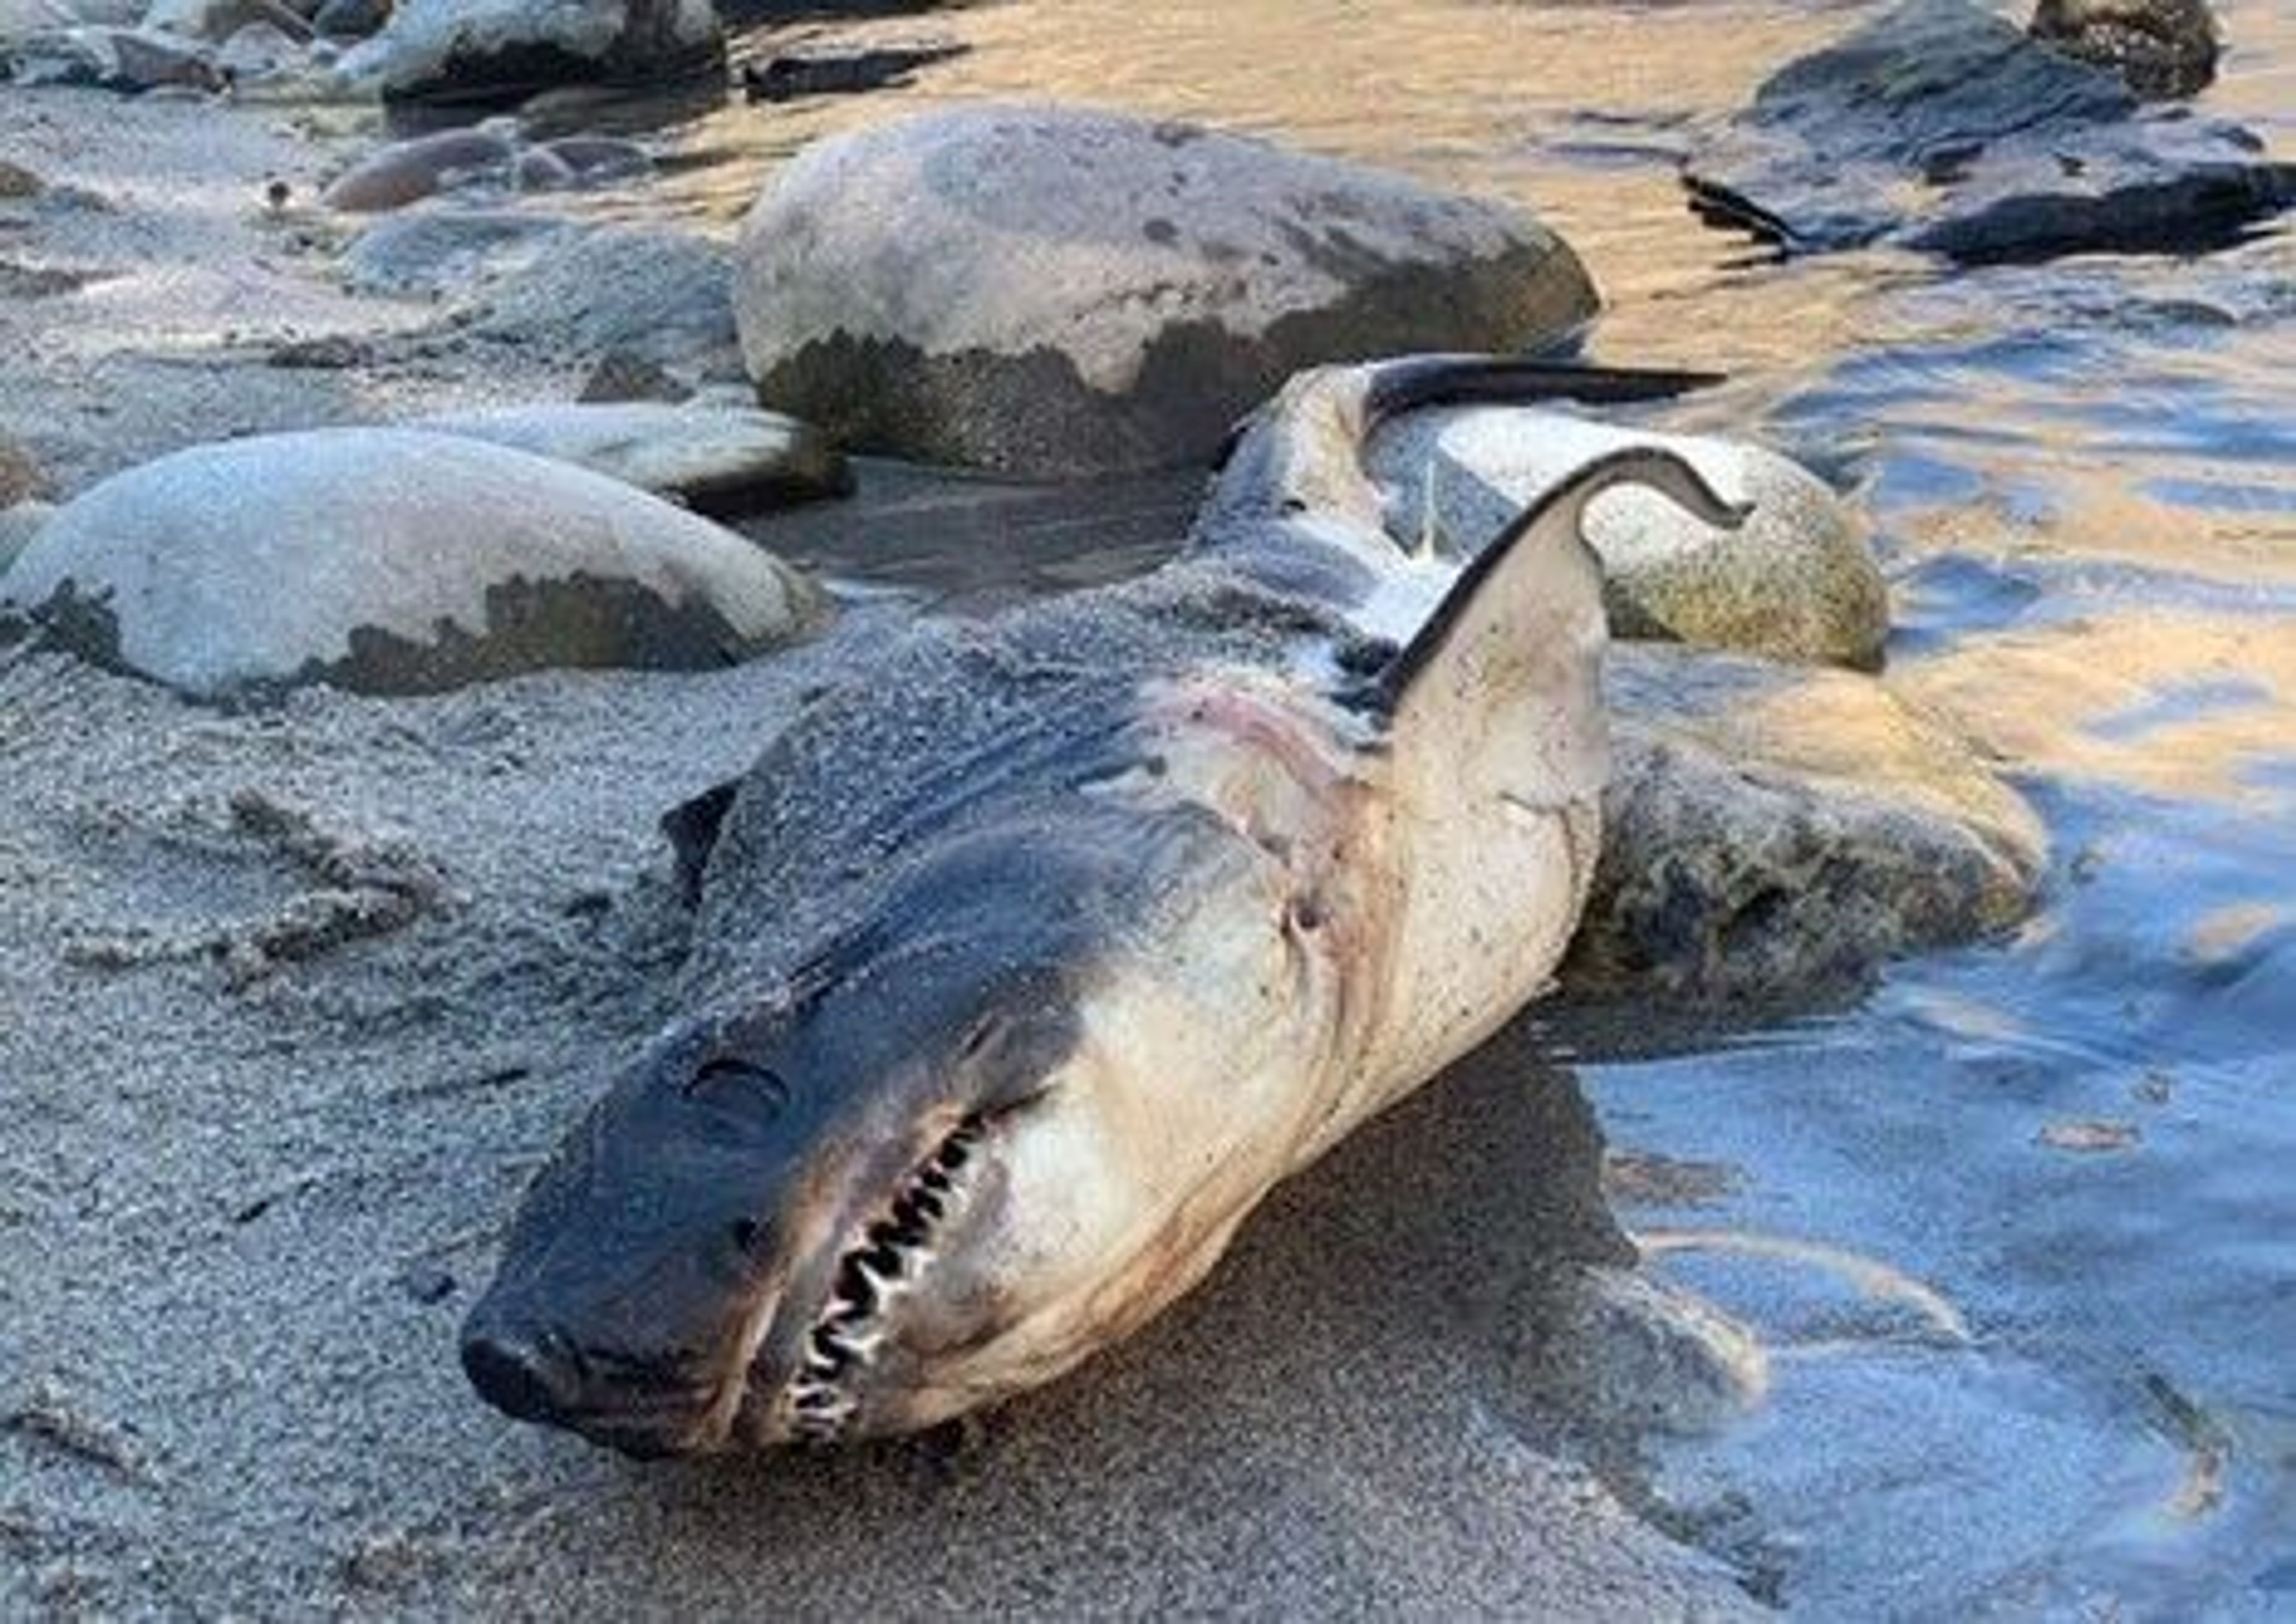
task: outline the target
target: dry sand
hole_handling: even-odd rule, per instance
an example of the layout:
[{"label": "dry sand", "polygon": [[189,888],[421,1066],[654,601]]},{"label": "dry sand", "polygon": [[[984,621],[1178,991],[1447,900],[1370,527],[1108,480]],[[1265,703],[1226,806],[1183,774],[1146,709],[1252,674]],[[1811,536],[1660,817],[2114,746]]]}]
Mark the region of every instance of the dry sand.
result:
[{"label": "dry sand", "polygon": [[[799,654],[720,674],[548,676],[430,700],[381,701],[314,691],[277,709],[225,716],[45,653],[0,659],[0,1614],[796,1616],[884,1613],[1707,1616],[1752,1610],[1727,1571],[1652,1530],[1563,1451],[1538,1403],[1543,1282],[1570,1259],[1616,1255],[1595,1187],[1598,1147],[1577,1092],[1512,1034],[1272,1201],[1211,1284],[1146,1334],[968,1436],[835,1454],[641,1466],[500,1418],[465,1390],[453,1340],[525,1177],[625,1046],[656,1024],[681,934],[652,821],[673,801],[745,765],[805,686],[866,657],[910,610],[877,606]],[[551,357],[314,371],[262,365],[272,340],[404,329],[430,313],[348,299],[321,281],[327,258],[260,201],[274,176],[307,197],[327,152],[275,133],[275,114],[12,90],[0,117],[0,153],[103,202],[46,201],[0,234],[0,260],[103,273],[80,292],[0,300],[0,431],[29,442],[69,494],[102,473],[201,437],[567,391]]]}]

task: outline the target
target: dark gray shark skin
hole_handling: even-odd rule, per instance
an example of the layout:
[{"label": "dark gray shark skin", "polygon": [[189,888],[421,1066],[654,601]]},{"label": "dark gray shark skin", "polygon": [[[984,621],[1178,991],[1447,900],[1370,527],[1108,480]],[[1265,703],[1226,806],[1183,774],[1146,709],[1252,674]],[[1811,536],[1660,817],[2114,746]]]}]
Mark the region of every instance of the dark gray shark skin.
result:
[{"label": "dark gray shark skin", "polygon": [[[1377,757],[1398,704],[1531,516],[1472,564],[1406,640],[1388,635],[1383,555],[1399,556],[1357,454],[1378,421],[1438,401],[1667,396],[1708,379],[1441,356],[1307,374],[1241,431],[1185,553],[1148,578],[1026,606],[985,623],[924,623],[865,679],[817,698],[739,780],[666,817],[698,909],[678,1022],[637,1056],[537,1177],[507,1240],[496,1279],[465,1323],[462,1358],[478,1392],[511,1416],[566,1427],[636,1456],[678,1454],[908,1431],[1046,1379],[1135,1327],[1198,1278],[1276,1171],[1179,1204],[1174,1240],[1134,1248],[1114,1277],[1034,1296],[1029,1268],[1055,1277],[1094,1196],[1041,1213],[1016,1179],[1017,1135],[1105,1147],[1061,1101],[1108,1057],[1091,1038],[1136,1005],[1180,1015],[1139,1029],[1218,1029],[1230,988],[1189,959],[1234,937],[1203,923],[1259,892],[1293,837],[1160,787],[1173,773],[1144,712],[1206,673],[1257,672],[1305,692],[1358,753]],[[1308,1016],[1292,1046],[1337,1077],[1377,997],[1361,989],[1377,931],[1340,872],[1328,890],[1278,900],[1274,988],[1296,979]],[[1582,473],[1540,506],[1577,508],[1604,484],[1638,479],[1724,523],[1736,513],[1664,453],[1624,452]],[[1239,757],[1307,749],[1251,710],[1237,734]],[[1171,1112],[1217,1115],[1222,1105],[1175,1087]],[[1595,852],[1570,824],[1570,863],[1590,871]],[[1275,776],[1285,795],[1315,775],[1293,762]],[[1239,1056],[1239,1091],[1259,1075]]]}]

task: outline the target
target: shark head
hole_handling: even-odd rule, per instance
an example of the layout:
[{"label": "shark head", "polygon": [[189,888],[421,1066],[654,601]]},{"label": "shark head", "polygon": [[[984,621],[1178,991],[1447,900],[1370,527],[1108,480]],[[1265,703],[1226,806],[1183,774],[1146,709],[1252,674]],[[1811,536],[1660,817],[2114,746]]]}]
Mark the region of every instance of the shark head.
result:
[{"label": "shark head", "polygon": [[983,834],[934,853],[894,888],[871,922],[791,978],[676,1024],[629,1064],[536,1180],[507,1240],[496,1281],[465,1323],[462,1359],[479,1392],[512,1416],[565,1426],[635,1455],[660,1455],[911,1431],[1042,1382],[1129,1331],[1201,1276],[1257,1196],[1288,1170],[1310,1098],[1300,1085],[1329,1029],[1341,972],[1318,928],[1292,906],[1283,865],[1260,846],[1203,814],[1112,804],[1071,828]]}]

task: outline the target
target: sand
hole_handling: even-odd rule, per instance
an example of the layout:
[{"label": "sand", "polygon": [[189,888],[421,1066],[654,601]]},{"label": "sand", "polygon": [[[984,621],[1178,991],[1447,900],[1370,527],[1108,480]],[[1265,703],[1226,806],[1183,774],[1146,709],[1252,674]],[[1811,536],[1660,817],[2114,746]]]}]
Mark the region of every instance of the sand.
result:
[{"label": "sand", "polygon": [[[427,700],[372,701],[313,690],[275,709],[221,714],[48,653],[0,652],[0,1615],[1163,1615],[1177,1612],[1702,1618],[1752,1610],[1729,1572],[1639,1519],[1628,1479],[1586,1465],[1541,1391],[1552,1283],[1621,1246],[1594,1186],[1600,1146],[1577,1090],[1516,1029],[1276,1196],[1210,1284],[1144,1336],[962,1434],[860,1450],[642,1466],[496,1415],[465,1389],[453,1341],[524,1180],[619,1054],[660,1022],[683,934],[653,818],[677,800],[746,765],[807,686],[866,660],[914,607],[881,603],[799,653],[714,675],[552,675]],[[265,359],[279,341],[406,332],[436,318],[427,308],[351,299],[327,283],[328,229],[262,201],[271,178],[308,198],[339,148],[281,132],[277,112],[10,91],[0,154],[102,201],[45,201],[0,231],[0,260],[101,274],[78,292],[0,299],[0,431],[28,443],[67,495],[109,471],[213,435],[570,393],[561,360],[440,348],[380,366],[277,368]]]}]

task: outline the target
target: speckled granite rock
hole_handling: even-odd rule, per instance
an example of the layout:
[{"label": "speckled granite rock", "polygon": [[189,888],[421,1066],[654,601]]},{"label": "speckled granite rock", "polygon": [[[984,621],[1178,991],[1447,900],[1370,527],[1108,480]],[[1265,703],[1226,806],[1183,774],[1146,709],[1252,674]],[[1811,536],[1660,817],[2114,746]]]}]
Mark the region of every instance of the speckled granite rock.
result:
[{"label": "speckled granite rock", "polygon": [[1603,849],[1592,898],[1561,980],[1573,995],[1710,1003],[1741,1000],[1794,1002],[1863,984],[1892,956],[1974,939],[2013,924],[2033,906],[2046,842],[2038,817],[1966,744],[1874,678],[1662,646],[1622,644],[1612,649],[1605,679],[1615,718],[1613,778],[1606,796]]},{"label": "speckled granite rock", "polygon": [[1877,663],[1889,630],[1888,589],[1860,520],[1822,480],[1783,455],[1745,442],[1628,431],[1560,412],[1484,408],[1414,414],[1382,431],[1369,464],[1390,499],[1390,527],[1400,535],[1431,534],[1436,545],[1472,554],[1546,491],[1593,457],[1631,445],[1660,446],[1683,455],[1726,496],[1753,507],[1744,525],[1732,533],[1710,528],[1655,493],[1629,488],[1610,493],[1589,511],[1588,538],[1603,561],[1607,609],[1613,636],[1734,650],[1784,660],[1869,668]]},{"label": "speckled granite rock", "polygon": [[1551,232],[1504,204],[1441,193],[1400,176],[1191,126],[1051,106],[981,106],[917,116],[816,143],[781,172],[748,217],[738,250],[734,298],[744,356],[763,402],[814,422],[852,447],[1033,476],[1076,476],[1185,463],[1210,456],[1232,422],[1296,370],[1319,362],[1428,349],[1519,349],[1557,340],[1593,314],[1595,296],[1575,255]]}]

